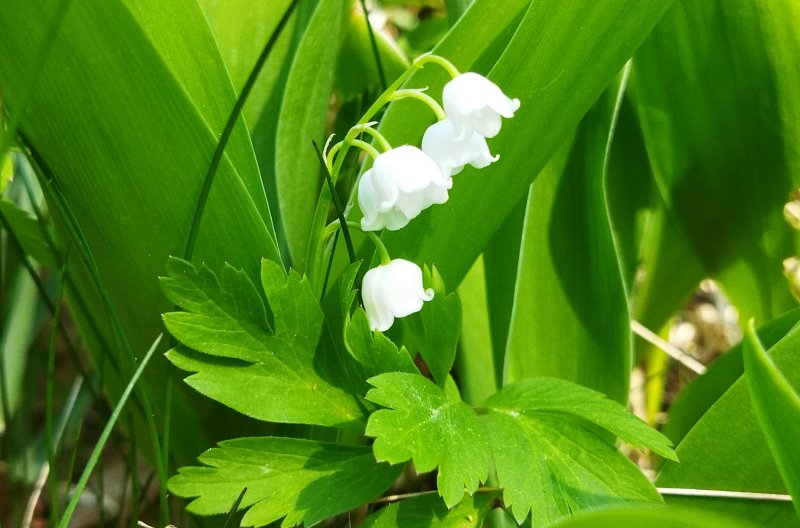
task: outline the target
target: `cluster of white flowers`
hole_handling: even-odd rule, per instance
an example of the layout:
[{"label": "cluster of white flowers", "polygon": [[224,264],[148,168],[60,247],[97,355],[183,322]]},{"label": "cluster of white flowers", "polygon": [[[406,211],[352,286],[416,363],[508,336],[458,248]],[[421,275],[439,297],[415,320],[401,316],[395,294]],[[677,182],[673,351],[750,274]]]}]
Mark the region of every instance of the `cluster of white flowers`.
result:
[{"label": "cluster of white flowers", "polygon": [[[400,230],[429,206],[445,203],[453,183],[452,176],[460,172],[465,165],[469,164],[478,169],[486,167],[500,158],[491,154],[486,139],[497,135],[501,127],[501,117],[511,118],[520,105],[519,100],[507,97],[499,87],[482,75],[469,72],[455,76],[444,88],[442,97],[445,117],[429,127],[423,137],[421,148],[405,145],[382,152],[375,158],[373,166],[363,174],[358,187],[358,202],[363,215],[361,226],[364,231]],[[422,309],[423,302],[433,299],[434,290],[424,288],[422,272],[417,264],[401,259],[394,259],[370,270],[365,274],[362,287],[364,307],[373,330],[384,331],[390,328],[395,318],[404,317]]]}]

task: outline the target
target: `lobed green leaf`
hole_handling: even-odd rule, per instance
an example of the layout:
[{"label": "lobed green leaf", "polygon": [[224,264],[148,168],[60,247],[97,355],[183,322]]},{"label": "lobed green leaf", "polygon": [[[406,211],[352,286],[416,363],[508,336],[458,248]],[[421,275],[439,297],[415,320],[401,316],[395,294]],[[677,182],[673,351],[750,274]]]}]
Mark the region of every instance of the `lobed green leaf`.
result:
[{"label": "lobed green leaf", "polygon": [[530,513],[533,526],[545,525],[578,510],[621,502],[660,501],[660,496],[635,465],[622,455],[608,439],[598,433],[595,426],[605,429],[638,447],[647,447],[669,458],[675,458],[667,439],[628,412],[624,407],[600,393],[563,380],[546,378],[530,378],[505,387],[486,401],[489,436],[493,438],[492,449],[500,486],[504,489],[504,501],[520,524]]},{"label": "lobed green leaf", "polygon": [[196,373],[185,379],[188,384],[203,394],[247,415],[263,420],[285,423],[301,423],[342,427],[359,427],[363,419],[362,408],[354,396],[344,388],[350,382],[335,365],[318,360],[317,348],[322,329],[323,315],[306,279],[293,272],[286,275],[280,266],[266,259],[262,261],[262,282],[272,314],[274,330],[268,325],[265,304],[247,274],[226,265],[219,278],[205,266],[198,267],[178,259],[172,259],[167,266],[168,276],[161,279],[164,290],[170,300],[187,311],[163,314],[163,319],[168,329],[182,344],[196,352],[180,347],[168,351],[167,358],[181,369]]},{"label": "lobed green leaf", "polygon": [[370,416],[365,433],[375,438],[373,449],[376,459],[394,464],[412,459],[418,472],[428,472],[438,467],[437,483],[438,491],[450,508],[462,500],[465,491],[471,495],[488,476],[490,460],[489,440],[477,415],[471,407],[459,400],[449,398],[447,394],[428,379],[416,374],[400,373],[386,373],[367,380],[374,388],[367,393],[367,399],[388,409],[378,410]]},{"label": "lobed green leaf", "polygon": [[243,438],[221,442],[219,447],[208,450],[199,457],[202,467],[183,467],[169,482],[170,491],[181,497],[194,498],[187,508],[190,512],[201,515],[226,514],[242,491],[247,488],[239,507],[246,510],[241,526],[264,526],[283,517],[282,526],[286,528],[302,524],[310,525],[332,516],[355,508],[379,495],[389,487],[402,471],[402,466],[394,467],[387,464],[377,464],[369,448],[326,443],[290,438],[267,437],[263,438]]}]

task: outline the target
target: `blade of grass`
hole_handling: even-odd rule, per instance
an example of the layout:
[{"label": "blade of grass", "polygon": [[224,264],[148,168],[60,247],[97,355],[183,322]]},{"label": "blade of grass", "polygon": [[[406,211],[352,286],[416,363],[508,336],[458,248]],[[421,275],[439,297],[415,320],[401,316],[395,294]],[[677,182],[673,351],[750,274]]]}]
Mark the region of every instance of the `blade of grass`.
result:
[{"label": "blade of grass", "polygon": [[[99,294],[112,325],[115,337],[123,350],[130,363],[130,368],[136,364],[136,358],[129,341],[118,313],[111,299],[109,292],[101,278],[99,270],[91,250],[74,213],[64,198],[57,181],[53,178],[53,174],[24,135],[19,134],[30,153],[35,166],[40,171],[42,188],[45,193],[49,198],[48,203],[54,204],[64,222],[66,228],[72,241],[76,246]],[[134,402],[141,404],[151,441],[156,468],[159,474],[160,484],[165,485],[168,478],[160,456],[161,449],[152,406],[146,390],[140,390],[134,397]],[[128,368],[123,368],[123,373],[129,372]]]},{"label": "blade of grass", "polygon": [[331,175],[323,156],[316,141],[312,140],[312,144],[319,160],[327,183],[332,196],[333,202],[345,241],[351,264],[355,261],[355,253],[346,220],[344,210],[336,192],[335,187],[332,181]]},{"label": "blade of grass", "polygon": [[[48,351],[45,412],[45,431],[47,451],[47,462],[50,468],[55,467],[56,448],[53,427],[53,396],[55,380],[55,355],[58,332],[60,325],[61,308],[66,281],[64,279],[69,256],[69,247],[62,266],[55,303],[55,307]],[[56,482],[51,481],[50,490],[51,507],[50,514],[50,524],[54,525],[58,516],[57,493]]]},{"label": "blade of grass", "polygon": [[157,348],[163,336],[159,335],[153,343],[130,380],[114,410],[110,419],[104,428],[92,452],[71,499],[57,528],[67,528],[83,491],[94,468],[124,406],[132,392],[138,380]]},{"label": "blade of grass", "polygon": [[270,53],[287,23],[299,0],[294,0],[287,9],[264,48],[236,100],[219,140],[208,169],[198,201],[184,252],[184,260],[191,260],[193,255],[201,221],[215,176],[229,139],[240,116],[243,107]]},{"label": "blade of grass", "polygon": [[380,88],[381,92],[385,91],[387,85],[385,73],[378,48],[375,34],[369,19],[369,12],[366,6],[365,0],[360,0],[361,6],[364,13],[364,17],[370,41],[370,43],[375,60],[379,78],[380,80]]},{"label": "blade of grass", "polygon": [[226,518],[222,528],[228,528],[229,524],[233,518],[239,507],[246,493],[247,489],[245,486],[237,498],[234,502]]}]

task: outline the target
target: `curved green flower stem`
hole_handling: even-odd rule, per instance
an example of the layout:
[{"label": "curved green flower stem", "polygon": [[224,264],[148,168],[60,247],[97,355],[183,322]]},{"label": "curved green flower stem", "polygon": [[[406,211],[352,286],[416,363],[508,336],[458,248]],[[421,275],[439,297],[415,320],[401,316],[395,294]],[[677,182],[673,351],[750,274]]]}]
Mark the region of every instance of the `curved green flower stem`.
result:
[{"label": "curved green flower stem", "polygon": [[359,148],[365,152],[374,160],[381,154],[375,147],[368,143],[362,140],[358,139],[354,139],[351,144],[353,146]]},{"label": "curved green flower stem", "polygon": [[[426,54],[415,59],[409,68],[394,81],[376,100],[367,110],[356,125],[351,129],[340,143],[334,146],[328,154],[328,158],[332,159],[330,170],[332,182],[336,183],[347,153],[353,142],[361,131],[358,127],[365,125],[387,104],[391,101],[391,97],[413,73],[428,63],[434,63],[446,70],[453,77],[461,74],[454,65],[445,59],[431,54]],[[325,227],[333,195],[324,186],[320,194],[312,223],[305,269],[316,294],[321,294],[325,245],[325,240],[322,235]],[[335,162],[332,161],[335,154]]]},{"label": "curved green flower stem", "polygon": [[446,116],[444,111],[441,106],[437,103],[435,99],[423,92],[426,89],[402,89],[391,94],[390,99],[392,101],[397,101],[403,99],[415,99],[420,101],[427,105],[434,113],[439,121],[443,120]]},{"label": "curved green flower stem", "polygon": [[462,73],[449,61],[443,57],[429,53],[420,56],[415,59],[414,64],[418,67],[422,67],[427,63],[433,63],[445,69],[451,78],[455,78]]},{"label": "curved green flower stem", "polygon": [[363,131],[374,138],[378,143],[383,151],[385,152],[392,149],[392,147],[388,140],[377,130],[370,126],[364,128]]},{"label": "curved green flower stem", "polygon": [[[391,259],[387,249],[376,232],[363,230],[359,223],[347,220],[346,225],[350,228],[360,231],[368,237],[375,245],[381,260],[381,265],[385,265],[389,263]],[[341,223],[337,220],[327,225],[324,230],[322,240],[325,241],[341,228]]]}]

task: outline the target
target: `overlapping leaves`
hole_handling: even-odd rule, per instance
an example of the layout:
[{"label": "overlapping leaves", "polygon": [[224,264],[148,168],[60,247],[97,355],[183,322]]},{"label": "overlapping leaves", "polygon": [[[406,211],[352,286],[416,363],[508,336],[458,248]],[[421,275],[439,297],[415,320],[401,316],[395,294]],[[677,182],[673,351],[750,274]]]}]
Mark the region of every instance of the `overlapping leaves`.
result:
[{"label": "overlapping leaves", "polygon": [[247,488],[239,507],[248,509],[242,521],[241,526],[262,526],[285,517],[281,526],[288,527],[304,523],[308,525],[356,507],[376,497],[391,485],[399,474],[402,467],[393,467],[387,464],[377,464],[369,448],[323,443],[299,439],[270,437],[266,438],[244,438],[222,442],[219,447],[208,450],[198,459],[208,467],[185,467],[168,483],[172,492],[183,497],[198,497],[187,507],[191,512],[203,515],[227,513],[243,490]]},{"label": "overlapping leaves", "polygon": [[227,265],[223,268],[219,278],[205,266],[196,267],[186,261],[171,259],[167,268],[168,276],[162,279],[162,287],[169,300],[187,311],[163,314],[164,322],[171,333],[185,346],[171,350],[166,356],[178,367],[195,373],[185,381],[200,392],[242,413],[264,420],[285,423],[300,423],[344,427],[358,427],[363,418],[362,408],[352,394],[345,389],[346,377],[334,367],[316,360],[318,342],[322,331],[323,315],[307,281],[294,272],[285,275],[282,269],[271,261],[263,260],[261,269],[262,283],[272,313],[273,327],[268,322],[266,308],[260,295],[246,274]]}]

